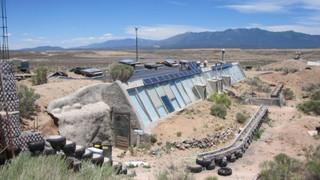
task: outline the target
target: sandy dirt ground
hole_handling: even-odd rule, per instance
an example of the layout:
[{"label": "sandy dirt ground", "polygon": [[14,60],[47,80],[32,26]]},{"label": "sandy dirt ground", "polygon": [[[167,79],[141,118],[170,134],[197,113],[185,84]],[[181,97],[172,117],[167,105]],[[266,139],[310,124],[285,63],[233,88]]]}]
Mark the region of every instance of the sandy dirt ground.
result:
[{"label": "sandy dirt ground", "polygon": [[[263,71],[244,71],[248,77],[258,76],[263,80],[273,84],[282,83],[294,90],[297,97],[294,101],[289,101],[285,107],[269,107],[271,124],[263,124],[261,128],[265,130],[260,139],[252,143],[242,158],[228,165],[233,169],[233,175],[228,177],[217,176],[217,169],[192,175],[196,179],[204,179],[209,176],[216,176],[220,179],[253,179],[260,171],[259,164],[266,160],[270,160],[279,153],[285,153],[295,158],[303,160],[310,146],[316,147],[320,145],[320,141],[306,134],[307,130],[314,130],[320,123],[320,116],[307,116],[296,110],[295,106],[302,101],[301,97],[305,92],[301,91],[301,87],[306,86],[311,82],[320,83],[320,68],[305,69],[305,62],[289,60],[293,57],[296,50],[246,50],[232,49],[227,56],[231,60],[238,60],[248,65],[255,64],[263,66]],[[190,106],[181,113],[169,117],[152,130],[152,134],[157,134],[158,142],[162,142],[162,146],[168,141],[174,141],[192,137],[198,139],[205,137],[209,134],[229,128],[235,131],[243,125],[236,122],[235,118],[236,112],[245,112],[251,116],[257,108],[256,106],[247,106],[236,104],[234,100],[225,119],[215,118],[209,114],[209,108],[212,103],[208,101],[201,101]],[[63,57],[59,51],[47,52],[20,52],[23,54],[11,54],[15,59],[29,59],[34,67],[52,65],[52,67],[63,69],[63,63],[65,63],[65,69],[79,65],[86,66],[98,67],[122,58],[129,58],[134,55],[133,51],[80,51],[66,51]],[[152,168],[148,169],[141,167],[135,168],[137,175],[134,179],[155,179],[155,174],[171,165],[175,166],[182,170],[189,164],[194,163],[197,154],[208,150],[198,149],[176,150],[157,156],[147,154],[143,151],[137,151],[135,156],[131,156],[129,152],[122,158],[116,157],[124,151],[114,147],[113,155],[114,160],[125,162],[134,160],[145,161],[149,163]],[[104,82],[96,80],[73,80],[51,79],[47,84],[31,87],[42,96],[39,101],[41,111],[38,115],[39,125],[37,129],[42,131],[44,135],[57,134],[58,129],[46,111],[47,104],[52,100],[66,96],[80,88],[89,85]],[[183,50],[143,51],[142,59],[150,59],[156,61],[166,57],[176,59],[187,59],[201,57],[205,59],[219,59],[220,50],[205,49],[203,50]],[[320,59],[320,50],[301,50],[305,60],[311,60]],[[265,71],[271,69],[288,67],[301,69],[297,72],[285,74],[283,72]],[[34,120],[23,120],[22,130],[33,129]],[[30,81],[24,80],[17,83],[31,86]],[[77,62],[64,62],[68,57],[75,58]],[[219,148],[227,144],[221,144],[211,149]],[[155,144],[150,148],[159,148],[159,145]],[[181,137],[176,136],[180,130]]]}]

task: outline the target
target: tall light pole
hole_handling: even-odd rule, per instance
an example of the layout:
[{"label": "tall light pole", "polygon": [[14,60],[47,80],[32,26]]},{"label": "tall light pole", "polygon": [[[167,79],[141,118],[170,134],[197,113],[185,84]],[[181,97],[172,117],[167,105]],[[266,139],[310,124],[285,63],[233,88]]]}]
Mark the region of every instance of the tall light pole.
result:
[{"label": "tall light pole", "polygon": [[138,61],[138,39],[137,32],[139,28],[140,27],[133,27],[135,28],[136,38],[136,61]]}]

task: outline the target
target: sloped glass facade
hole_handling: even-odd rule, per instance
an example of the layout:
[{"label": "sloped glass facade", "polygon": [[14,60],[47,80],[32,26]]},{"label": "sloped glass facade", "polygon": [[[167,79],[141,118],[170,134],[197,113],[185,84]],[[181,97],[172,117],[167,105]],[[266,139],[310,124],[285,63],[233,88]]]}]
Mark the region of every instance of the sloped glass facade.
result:
[{"label": "sloped glass facade", "polygon": [[[136,109],[141,120],[145,125],[178,110],[185,107],[187,105],[197,101],[201,97],[199,93],[195,87],[195,84],[199,84],[206,85],[207,97],[212,93],[212,89],[209,86],[207,79],[211,79],[217,76],[221,78],[222,75],[226,75],[230,76],[232,85],[236,82],[245,78],[245,76],[239,64],[235,63],[229,64],[232,64],[227,67],[207,69],[199,74],[192,74],[188,76],[181,77],[175,76],[175,79],[169,79],[165,81],[160,82],[156,82],[152,84],[146,84],[136,87],[130,88],[129,86],[128,91],[129,95]],[[153,80],[152,78],[149,79]]]}]

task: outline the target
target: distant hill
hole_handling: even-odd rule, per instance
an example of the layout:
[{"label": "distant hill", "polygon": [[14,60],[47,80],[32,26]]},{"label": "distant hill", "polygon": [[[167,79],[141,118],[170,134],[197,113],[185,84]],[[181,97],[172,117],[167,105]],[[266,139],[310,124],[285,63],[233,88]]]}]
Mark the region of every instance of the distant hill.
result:
[{"label": "distant hill", "polygon": [[[241,28],[237,29],[229,29],[224,31],[210,32],[197,32],[199,33],[189,32],[158,41],[156,40],[139,39],[139,49],[167,49],[200,48],[231,48],[254,49],[268,49],[275,48],[279,49],[310,48],[320,48],[320,35],[311,35],[292,31],[278,32],[272,32],[255,28],[250,29]],[[128,39],[111,40],[104,42],[91,44],[84,46],[69,48],[70,49],[135,49],[135,39],[126,38]],[[61,47],[42,46],[37,48],[23,49],[24,50],[61,50]]]},{"label": "distant hill", "polygon": [[194,33],[190,32],[174,36],[170,38],[160,41],[160,47],[165,49],[170,48],[245,48],[261,49],[276,48],[320,48],[320,35],[311,35],[299,33],[293,31],[277,32],[272,32],[255,28],[253,29],[229,29],[225,31],[219,32],[204,32]]},{"label": "distant hill", "polygon": [[[72,48],[73,49],[135,49],[136,45],[136,40],[134,39],[126,38],[128,39],[110,40],[105,42],[99,43],[89,44],[89,45]],[[139,48],[144,49],[151,49],[155,48],[154,45],[155,45],[157,41],[153,40],[142,39],[138,39],[138,42]]]},{"label": "distant hill", "polygon": [[48,50],[64,50],[64,48],[57,46],[40,46],[33,48],[29,48],[19,49],[22,51],[33,51]]}]

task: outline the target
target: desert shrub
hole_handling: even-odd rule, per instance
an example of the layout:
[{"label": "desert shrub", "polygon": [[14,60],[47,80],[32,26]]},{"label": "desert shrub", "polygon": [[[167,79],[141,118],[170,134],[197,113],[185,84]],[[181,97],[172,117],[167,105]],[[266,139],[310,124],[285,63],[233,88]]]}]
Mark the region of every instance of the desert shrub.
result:
[{"label": "desert shrub", "polygon": [[310,179],[320,179],[320,147],[319,145],[316,149],[316,150],[313,154],[309,159],[306,164],[307,172],[308,172],[308,176],[310,176]]},{"label": "desert shrub", "polygon": [[134,72],[134,68],[131,66],[123,64],[118,63],[114,63],[110,65],[109,69],[109,73],[112,78],[113,81],[120,80],[121,82],[125,82],[132,76]]},{"label": "desert shrub", "polygon": [[311,99],[314,100],[320,100],[320,91],[317,91],[311,95]]},{"label": "desert shrub", "polygon": [[172,165],[168,167],[167,168],[160,171],[156,174],[155,175],[156,180],[194,180],[194,178],[190,172],[188,171],[184,171],[184,170],[173,165]]},{"label": "desert shrub", "polygon": [[297,105],[297,108],[306,114],[315,113],[313,114],[320,115],[320,100],[309,100]]},{"label": "desert shrub", "polygon": [[263,135],[264,130],[263,129],[259,129],[258,132],[257,130],[253,137],[253,139],[257,141],[259,138],[260,140],[262,133]]},{"label": "desert shrub", "polygon": [[134,154],[134,146],[132,145],[131,144],[128,148],[128,150],[133,157]]},{"label": "desert shrub", "polygon": [[270,88],[269,84],[263,81],[258,77],[254,76],[256,77],[246,79],[246,81],[245,82],[250,85],[255,87],[255,91],[256,90],[260,92],[264,92],[267,93],[271,92],[271,88]]},{"label": "desert shrub", "polygon": [[177,137],[181,137],[182,133],[181,131],[180,131],[176,133]]},{"label": "desert shrub", "polygon": [[225,105],[223,106],[230,107],[231,103],[232,103],[231,99],[229,99],[226,95],[222,94],[214,93],[209,97],[209,101],[214,102],[218,104]]},{"label": "desert shrub", "polygon": [[225,117],[227,113],[227,108],[225,106],[218,104],[214,104],[216,105],[212,105],[210,109],[211,110],[211,114],[214,116],[220,117],[221,118],[225,118]]},{"label": "desert shrub", "polygon": [[150,137],[150,142],[152,143],[156,143],[157,141],[157,135],[155,134],[151,134]]},{"label": "desert shrub", "polygon": [[40,67],[36,69],[35,72],[35,76],[32,76],[31,81],[33,85],[39,85],[47,83],[47,74],[48,72],[47,68],[43,67]]},{"label": "desert shrub", "polygon": [[43,179],[50,180],[62,179],[75,180],[82,180],[93,179],[97,180],[116,179],[121,179],[121,177],[115,175],[114,169],[110,166],[92,166],[92,163],[88,161],[83,162],[82,167],[79,172],[75,172],[68,168],[68,163],[60,157],[55,155],[56,156],[40,156],[36,157],[26,156],[18,156],[15,158],[10,160],[10,162],[0,167],[1,179],[32,179],[39,180]]},{"label": "desert shrub", "polygon": [[203,180],[218,180],[218,178],[214,176],[210,176],[208,177],[207,177]]},{"label": "desert shrub", "polygon": [[18,88],[19,109],[19,110],[21,117],[28,118],[29,118],[30,114],[35,111],[35,106],[34,101],[40,98],[40,95],[34,92],[34,89],[30,88],[29,88],[25,85],[20,85]]},{"label": "desert shrub", "polygon": [[238,112],[236,115],[236,118],[237,122],[242,123],[243,123],[249,118],[247,116],[242,113]]},{"label": "desert shrub", "polygon": [[281,180],[298,179],[302,179],[299,176],[301,169],[301,163],[297,160],[288,156],[282,153],[276,156],[275,156],[273,161],[266,161],[259,165],[262,169],[260,179],[263,180]]},{"label": "desert shrub", "polygon": [[290,88],[287,88],[283,89],[282,93],[285,99],[287,100],[291,100],[295,98],[295,96],[293,92]]},{"label": "desert shrub", "polygon": [[319,89],[320,87],[320,83],[309,83],[309,85],[307,86],[302,87],[302,90],[305,91],[311,92],[312,91],[316,89]]},{"label": "desert shrub", "polygon": [[152,147],[148,144],[144,143],[141,144],[137,147],[140,149],[150,150],[151,148]]}]

